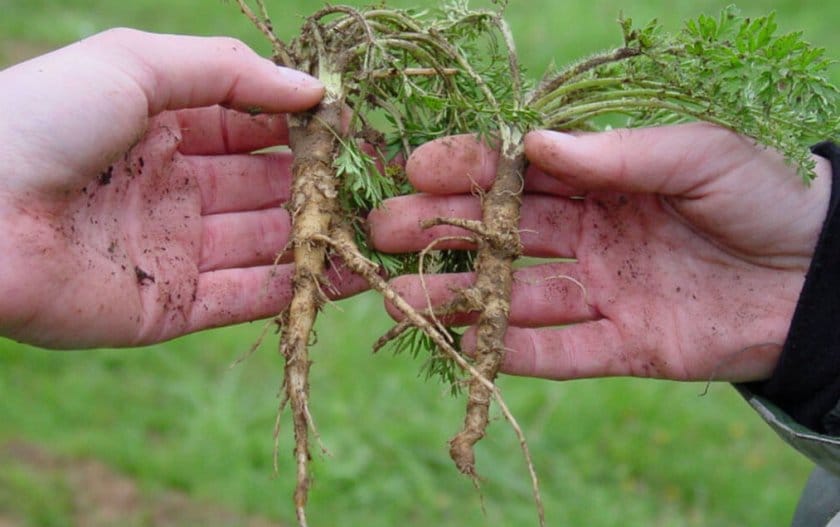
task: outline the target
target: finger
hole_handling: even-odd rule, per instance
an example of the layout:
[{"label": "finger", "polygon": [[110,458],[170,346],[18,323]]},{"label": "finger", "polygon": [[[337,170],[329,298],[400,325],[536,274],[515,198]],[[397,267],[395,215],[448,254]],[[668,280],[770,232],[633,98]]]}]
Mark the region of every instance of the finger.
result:
[{"label": "finger", "polygon": [[[482,143],[473,135],[456,135],[427,143],[416,149],[407,162],[406,173],[413,186],[419,191],[434,194],[461,194],[473,192],[477,189],[488,190],[494,181],[498,157],[497,151]],[[525,190],[565,196],[574,195],[578,192],[554,178],[530,166],[525,173]]]},{"label": "finger", "polygon": [[[436,218],[460,218],[478,220],[482,217],[479,200],[465,195],[443,196],[436,196],[420,194],[388,199],[379,208],[372,210],[368,217],[371,241],[378,250],[385,252],[400,253],[421,251],[437,239],[448,236],[472,236],[471,232],[461,228],[446,226],[437,226],[425,229],[421,226],[423,221]],[[472,248],[472,244],[461,241],[448,241],[435,246],[436,249],[449,248]]]},{"label": "finger", "polygon": [[474,188],[488,189],[495,177],[495,170],[498,160],[498,153],[487,145],[478,141],[474,135],[457,135],[436,140],[422,145],[413,152],[406,164],[406,175],[414,187],[419,191],[437,194],[455,194],[468,193]]},{"label": "finger", "polygon": [[[638,355],[632,354],[633,344],[624,340],[613,323],[605,319],[560,328],[532,329],[510,326],[505,337],[506,353],[500,370],[508,374],[559,380],[628,375],[644,376],[645,369],[638,366]],[[474,353],[476,340],[475,329],[471,328],[463,336],[461,342],[462,349],[469,354]]]},{"label": "finger", "polygon": [[674,126],[616,130],[606,132],[574,135],[548,131],[537,131],[526,135],[525,151],[529,160],[540,169],[572,187],[584,190],[605,190],[625,192],[640,192],[689,197],[702,195],[702,185],[724,171],[723,162],[727,167],[743,162],[746,156],[755,154],[755,148],[744,148],[748,140],[720,127],[704,123],[694,123]]},{"label": "finger", "polygon": [[279,208],[267,210],[204,216],[202,220],[202,236],[199,265],[200,272],[229,268],[251,266],[272,263],[288,242],[291,226],[291,222],[288,212]]},{"label": "finger", "polygon": [[529,164],[526,169],[524,191],[527,193],[541,193],[551,195],[569,197],[583,195],[580,190],[559,180],[555,177],[544,172],[534,165]]},{"label": "finger", "polygon": [[[432,309],[437,310],[454,299],[457,291],[467,288],[473,285],[475,278],[474,273],[452,273],[426,276],[421,280],[419,275],[405,275],[392,280],[390,285],[411,307],[421,312]],[[448,325],[461,326],[472,324],[476,320],[475,313],[454,313],[447,315],[437,316],[438,320]],[[389,315],[396,320],[404,319],[404,314],[390,302],[386,302],[386,309]]]},{"label": "finger", "polygon": [[[451,226],[438,226],[423,229],[422,221],[437,218],[461,218],[477,220],[482,217],[478,198],[463,195],[449,196],[435,196],[418,194],[390,199],[369,215],[372,245],[384,252],[402,253],[421,251],[437,239],[470,236],[474,234],[462,228]],[[534,257],[574,257],[579,238],[582,209],[581,201],[544,195],[526,195],[521,209],[520,234],[525,254]],[[463,239],[448,239],[434,245],[435,249],[469,249],[474,247]]]},{"label": "finger", "polygon": [[277,206],[287,201],[290,195],[291,167],[293,159],[291,153],[218,156],[186,156],[182,158],[184,170],[194,175],[200,189],[203,214],[211,214],[263,209]]},{"label": "finger", "polygon": [[[510,324],[524,327],[539,327],[582,322],[596,319],[599,315],[597,309],[589,303],[589,294],[578,278],[581,273],[576,263],[553,263],[533,266],[515,272],[510,307]],[[418,275],[403,276],[392,280],[392,286],[414,309],[423,310],[444,306],[456,299],[460,291],[473,285],[474,273],[454,273],[450,274],[425,276],[422,282]],[[476,322],[479,313],[473,312],[439,317],[443,323],[450,325],[468,325]],[[399,320],[403,315],[389,303],[386,308],[392,317]]]},{"label": "finger", "polygon": [[150,116],[165,110],[204,107],[218,104],[245,110],[259,110],[267,112],[287,112],[304,110],[318,103],[323,93],[323,85],[312,77],[290,69],[278,67],[269,60],[262,58],[241,41],[227,37],[201,37],[153,34],[129,29],[114,29],[99,34],[79,43],[95,53],[99,53],[131,77],[146,95]]},{"label": "finger", "polygon": [[580,267],[576,262],[557,262],[526,267],[514,273],[511,300],[510,322],[516,326],[535,327],[575,323],[594,320],[600,316],[586,287]]},{"label": "finger", "polygon": [[288,130],[285,115],[267,114],[254,115],[218,106],[213,107],[180,110],[176,114],[177,120],[182,131],[182,140],[179,146],[179,151],[184,154],[212,155],[246,153],[269,147],[288,144]]},{"label": "finger", "polygon": [[[253,267],[242,269],[231,269],[209,272],[200,274],[194,305],[189,318],[187,333],[205,329],[261,319],[276,315],[288,306],[293,294],[291,281],[294,271],[293,263],[288,265]],[[331,299],[345,298],[367,289],[367,282],[343,267],[332,267],[326,274],[327,284],[323,286],[324,293]]]}]

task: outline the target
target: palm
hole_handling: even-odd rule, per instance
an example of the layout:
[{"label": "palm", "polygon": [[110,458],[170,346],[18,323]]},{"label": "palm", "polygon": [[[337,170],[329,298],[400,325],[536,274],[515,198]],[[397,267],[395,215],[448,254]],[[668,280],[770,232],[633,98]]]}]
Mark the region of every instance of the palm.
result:
[{"label": "palm", "polygon": [[[66,203],[58,203],[75,235],[56,242],[63,243],[62,251],[69,256],[66,268],[84,271],[64,277],[81,296],[91,294],[92,298],[82,300],[83,305],[98,305],[107,323],[102,325],[102,330],[135,335],[133,344],[162,340],[183,332],[196,314],[194,304],[198,295],[202,228],[202,207],[196,175],[177,151],[181,131],[169,127],[165,116],[151,122],[147,136],[126,155],[81,189]],[[100,286],[92,289],[87,285],[86,273],[99,277]]]},{"label": "palm", "polygon": [[[185,138],[176,113],[165,113],[152,120],[142,140],[96,176],[78,174],[79,187],[43,194],[19,213],[14,223],[22,227],[17,242],[40,254],[37,263],[24,260],[10,266],[19,271],[18,279],[31,283],[25,305],[18,305],[19,313],[31,315],[34,324],[50,320],[39,332],[39,343],[53,345],[51,333],[64,334],[69,326],[78,328],[70,345],[83,346],[94,343],[116,345],[139,344],[168,339],[194,329],[232,322],[228,313],[242,310],[240,297],[252,293],[254,303],[239,316],[240,320],[272,314],[269,307],[283,304],[288,285],[281,272],[277,280],[270,280],[271,262],[283,247],[288,230],[287,213],[274,206],[281,202],[287,189],[288,173],[281,169],[289,163],[283,155],[254,157],[213,150],[204,139]],[[226,112],[218,108],[180,115],[196,126],[208,116]],[[204,155],[184,155],[182,148],[210,148]],[[276,132],[277,126],[263,124],[261,136]],[[247,173],[250,185],[243,188],[241,179]]]},{"label": "palm", "polygon": [[[755,371],[756,354],[777,354],[785,333],[776,330],[784,327],[795,305],[803,275],[803,269],[777,270],[743,260],[697,232],[657,196],[595,194],[576,204],[580,211],[580,240],[575,243],[576,263],[549,264],[547,269],[525,271],[525,275],[536,272],[549,276],[543,288],[530,288],[533,295],[545,294],[544,307],[552,310],[532,321],[527,306],[536,304],[526,298],[521,305],[525,308],[515,323],[527,326],[582,321],[566,331],[551,330],[538,338],[550,339],[554,348],[581,350],[584,358],[569,366],[568,376],[621,375],[683,379],[709,379],[725,366],[730,379],[770,373]],[[584,289],[561,277],[573,277]],[[516,340],[516,328],[509,337]]]}]

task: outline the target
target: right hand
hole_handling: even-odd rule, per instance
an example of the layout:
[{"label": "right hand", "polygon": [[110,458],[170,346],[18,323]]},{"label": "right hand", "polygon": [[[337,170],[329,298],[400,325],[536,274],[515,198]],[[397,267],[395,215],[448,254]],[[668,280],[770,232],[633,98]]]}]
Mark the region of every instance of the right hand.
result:
[{"label": "right hand", "polygon": [[[289,198],[291,153],[251,154],[254,150],[289,143],[285,113],[303,111],[320,103],[324,86],[306,74],[276,66],[235,39],[163,35],[120,29],[108,31],[0,72],[0,304],[0,335],[45,347],[64,348],[143,345],[171,339],[190,332],[273,316],[287,307],[292,293],[293,264],[272,265],[290,238],[290,214],[279,206]],[[366,287],[362,278],[334,269],[330,274],[332,296],[347,296]],[[254,116],[243,111],[257,108],[266,113]]]}]

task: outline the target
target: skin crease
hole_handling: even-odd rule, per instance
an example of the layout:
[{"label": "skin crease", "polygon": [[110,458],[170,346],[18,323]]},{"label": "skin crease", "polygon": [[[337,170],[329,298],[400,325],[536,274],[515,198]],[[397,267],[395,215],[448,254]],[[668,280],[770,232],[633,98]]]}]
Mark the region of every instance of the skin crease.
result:
[{"label": "skin crease", "polygon": [[[203,329],[272,316],[289,302],[291,265],[271,265],[288,240],[289,215],[278,206],[288,198],[291,160],[289,154],[249,155],[254,150],[288,142],[284,112],[304,110],[318,103],[324,91],[317,79],[272,64],[235,39],[157,35],[117,28],[0,72],[0,247],[0,335],[45,347],[72,348],[149,344]],[[361,280],[337,270],[344,280],[333,296],[344,296],[363,289]],[[237,110],[254,108],[267,112],[255,117]]]},{"label": "skin crease", "polygon": [[[829,162],[817,157],[817,179],[807,187],[779,155],[729,131],[706,123],[572,135],[541,131],[526,136],[526,154],[531,164],[526,174],[521,233],[526,256],[576,259],[533,264],[516,272],[503,372],[555,379],[626,375],[684,380],[748,381],[768,378],[777,362],[827,209],[830,187]],[[437,237],[466,234],[455,227],[420,228],[420,221],[439,216],[480,218],[480,205],[473,186],[488,187],[494,175],[496,154],[467,136],[454,136],[421,146],[407,162],[408,177],[422,194],[389,200],[370,216],[373,243],[383,252],[420,251]],[[427,276],[425,280],[433,306],[443,304],[457,287],[471,284],[472,274]],[[396,278],[394,285],[415,307],[426,307],[427,299],[417,276]],[[474,330],[468,330],[462,343],[467,350],[474,345]],[[475,318],[463,315],[450,323],[468,324]],[[464,248],[464,243],[454,242],[447,247]]]}]

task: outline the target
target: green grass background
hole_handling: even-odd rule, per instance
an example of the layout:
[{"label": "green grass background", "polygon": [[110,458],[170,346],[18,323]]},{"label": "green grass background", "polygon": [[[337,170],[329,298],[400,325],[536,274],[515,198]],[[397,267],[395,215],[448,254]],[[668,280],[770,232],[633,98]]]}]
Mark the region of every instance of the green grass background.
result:
[{"label": "green grass background", "polygon": [[[191,336],[141,350],[43,351],[0,339],[0,444],[12,440],[30,441],[61,455],[97,458],[136,480],[145,493],[176,489],[234,510],[292,523],[291,493],[294,482],[289,426],[282,428],[280,473],[274,478],[271,467],[272,434],[281,369],[273,335],[251,359],[234,368],[228,366],[256,340],[261,324],[255,323]],[[702,398],[703,385],[621,379],[593,380],[560,383],[503,377],[501,385],[530,442],[541,480],[549,525],[621,526],[786,526],[811,465],[785,446],[727,385],[716,385]],[[478,449],[486,513],[470,482],[456,473],[447,456],[446,441],[460,425],[463,403],[448,396],[445,389],[417,378],[418,364],[405,357],[370,354],[370,344],[389,327],[377,297],[366,295],[325,308],[314,349],[312,409],[330,456],[316,455],[310,509],[311,525],[417,526],[438,525],[534,525],[535,518],[527,476],[514,435],[498,417]],[[0,65],[116,25],[165,32],[235,35],[266,53],[268,46],[231,3],[214,0],[0,0]],[[674,29],[684,17],[716,12],[726,1],[512,0],[508,11],[525,65],[537,76],[552,60],[561,63],[618,43],[615,19],[620,10],[640,21],[655,17]],[[71,499],[24,469],[0,466],[0,514],[21,518],[29,525],[73,526]],[[746,13],[761,14],[774,9],[784,30],[803,29],[807,37],[836,55],[840,4],[812,1],[749,1],[739,4]],[[279,33],[290,37],[302,16],[322,5],[317,1],[270,2]],[[406,0],[392,3],[404,7],[434,4],[428,1]]]}]

